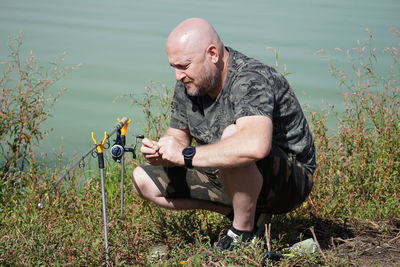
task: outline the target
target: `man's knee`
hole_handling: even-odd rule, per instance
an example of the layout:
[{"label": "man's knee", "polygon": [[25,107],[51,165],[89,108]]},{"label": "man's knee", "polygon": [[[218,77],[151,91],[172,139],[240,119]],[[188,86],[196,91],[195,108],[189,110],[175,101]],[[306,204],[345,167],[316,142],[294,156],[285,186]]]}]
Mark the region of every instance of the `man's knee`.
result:
[{"label": "man's knee", "polygon": [[140,167],[136,167],[133,172],[132,182],[137,193],[141,198],[148,199],[146,187],[147,183],[149,183],[151,180],[148,175],[144,170],[144,169],[139,166]]}]

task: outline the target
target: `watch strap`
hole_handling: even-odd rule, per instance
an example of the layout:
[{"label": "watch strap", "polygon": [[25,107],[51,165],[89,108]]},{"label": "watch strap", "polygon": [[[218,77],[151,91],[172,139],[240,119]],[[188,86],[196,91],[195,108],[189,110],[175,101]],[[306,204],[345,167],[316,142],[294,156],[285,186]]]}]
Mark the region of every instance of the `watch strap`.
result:
[{"label": "watch strap", "polygon": [[184,157],[185,168],[186,167],[190,169],[193,168],[192,162],[192,158],[190,158]]}]

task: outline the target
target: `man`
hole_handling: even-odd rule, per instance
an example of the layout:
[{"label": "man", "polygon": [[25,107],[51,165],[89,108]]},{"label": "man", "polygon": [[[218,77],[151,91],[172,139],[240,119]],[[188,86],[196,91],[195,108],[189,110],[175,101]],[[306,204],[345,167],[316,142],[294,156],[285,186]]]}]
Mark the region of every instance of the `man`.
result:
[{"label": "man", "polygon": [[[207,21],[197,18],[191,18],[180,23],[169,35],[166,44],[166,52],[170,65],[174,68],[177,81],[173,98],[170,127],[159,141],[143,139],[141,151],[149,162],[136,168],[133,174],[133,183],[140,196],[162,207],[176,210],[203,209],[214,211],[229,216],[233,221],[231,227],[217,245],[222,249],[230,249],[239,241],[249,241],[262,232],[264,224],[254,222],[263,214],[277,214],[287,212],[299,206],[309,194],[313,185],[312,174],[316,167],[314,146],[312,136],[300,106],[293,92],[285,78],[273,69],[228,47],[225,47],[214,29]],[[196,146],[191,146],[194,138]]]}]

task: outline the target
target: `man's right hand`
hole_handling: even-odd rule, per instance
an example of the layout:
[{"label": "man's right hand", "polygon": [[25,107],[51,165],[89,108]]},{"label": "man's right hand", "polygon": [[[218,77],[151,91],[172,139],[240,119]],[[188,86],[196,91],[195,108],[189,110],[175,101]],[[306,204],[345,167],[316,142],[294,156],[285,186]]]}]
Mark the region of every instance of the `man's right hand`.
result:
[{"label": "man's right hand", "polygon": [[146,138],[145,137],[142,141],[142,145],[140,149],[141,152],[151,165],[160,165],[167,166],[166,162],[162,159],[162,154],[161,156],[158,152],[159,148],[156,141]]},{"label": "man's right hand", "polygon": [[160,157],[160,153],[159,155],[158,150],[157,142],[153,140],[146,138],[145,137],[142,141],[142,145],[140,149],[141,153],[142,152],[146,159],[155,158]]}]

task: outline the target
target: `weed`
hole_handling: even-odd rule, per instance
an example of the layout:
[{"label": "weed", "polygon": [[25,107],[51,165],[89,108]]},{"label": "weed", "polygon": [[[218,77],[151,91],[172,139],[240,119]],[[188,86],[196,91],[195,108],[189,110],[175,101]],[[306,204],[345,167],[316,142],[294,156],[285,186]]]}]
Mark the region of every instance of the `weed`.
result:
[{"label": "weed", "polygon": [[347,72],[335,65],[330,57],[330,69],[332,74],[337,80],[339,85],[344,88],[343,99],[345,110],[343,114],[335,113],[339,125],[338,131],[328,135],[326,121],[328,113],[311,112],[310,117],[318,152],[318,163],[319,167],[315,175],[316,187],[311,196],[310,202],[313,212],[319,215],[340,216],[352,216],[376,218],[381,218],[389,216],[398,217],[400,213],[400,205],[398,201],[400,164],[400,142],[399,135],[400,121],[399,56],[399,47],[393,47],[387,48],[383,51],[390,57],[393,64],[388,67],[383,76],[378,73],[378,67],[377,52],[372,43],[372,33],[368,31],[369,38],[364,42],[357,41],[357,47],[347,51],[335,49],[346,56],[351,67]]},{"label": "weed", "polygon": [[159,139],[164,133],[169,125],[170,111],[170,103],[172,99],[172,92],[171,88],[166,85],[159,82],[152,82],[144,88],[144,94],[141,95],[137,94],[129,94],[122,97],[127,97],[131,100],[131,104],[142,108],[142,111],[145,116],[144,119],[145,122],[143,126],[145,136],[155,140]]},{"label": "weed", "polygon": [[22,34],[20,34],[10,40],[8,44],[10,50],[9,61],[0,62],[3,70],[0,80],[0,154],[4,157],[0,162],[1,166],[0,179],[3,180],[8,173],[18,170],[24,170],[27,164],[34,160],[33,151],[34,145],[39,143],[47,133],[39,128],[45,120],[49,117],[51,109],[65,89],[60,89],[54,97],[48,93],[56,81],[63,77],[74,68],[68,68],[60,66],[63,60],[62,56],[57,60],[51,64],[51,68],[47,69],[39,64],[37,59],[31,50],[28,57],[25,61],[21,57]]}]

